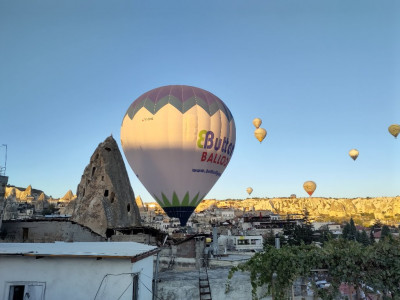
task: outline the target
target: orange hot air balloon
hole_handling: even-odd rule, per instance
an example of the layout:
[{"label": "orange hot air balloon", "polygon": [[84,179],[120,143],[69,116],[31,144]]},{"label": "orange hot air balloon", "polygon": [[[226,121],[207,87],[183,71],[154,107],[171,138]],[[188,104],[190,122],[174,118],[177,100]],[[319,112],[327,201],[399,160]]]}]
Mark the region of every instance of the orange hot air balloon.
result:
[{"label": "orange hot air balloon", "polygon": [[316,189],[316,183],[313,181],[306,181],[303,185],[304,190],[311,196]]},{"label": "orange hot air balloon", "polygon": [[399,135],[400,131],[400,125],[396,124],[393,124],[389,126],[388,131],[392,134],[396,139],[398,135]]},{"label": "orange hot air balloon", "polygon": [[359,154],[359,151],[357,149],[353,149],[349,151],[349,156],[355,161],[357,158]]},{"label": "orange hot air balloon", "polygon": [[258,118],[255,118],[252,123],[253,123],[253,125],[257,128],[259,128],[261,126],[262,122],[262,120]]},{"label": "orange hot air balloon", "polygon": [[261,143],[263,141],[267,134],[267,131],[263,128],[257,128],[254,132],[254,134],[257,140]]},{"label": "orange hot air balloon", "polygon": [[249,195],[252,193],[253,189],[254,188],[248,187],[246,190]]}]

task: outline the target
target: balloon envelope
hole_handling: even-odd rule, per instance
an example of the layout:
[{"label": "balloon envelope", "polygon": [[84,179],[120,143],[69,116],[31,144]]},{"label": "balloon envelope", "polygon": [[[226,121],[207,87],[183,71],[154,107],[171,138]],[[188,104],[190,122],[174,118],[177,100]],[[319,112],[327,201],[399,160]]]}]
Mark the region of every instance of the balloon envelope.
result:
[{"label": "balloon envelope", "polygon": [[311,196],[315,190],[316,188],[316,183],[312,181],[306,181],[303,185],[304,190]]},{"label": "balloon envelope", "polygon": [[249,186],[246,190],[249,195],[252,193],[253,189],[250,187]]},{"label": "balloon envelope", "polygon": [[252,123],[253,123],[253,125],[257,128],[259,128],[261,126],[262,122],[262,120],[258,118],[255,118]]},{"label": "balloon envelope", "polygon": [[349,154],[351,158],[355,161],[357,158],[359,154],[359,151],[357,149],[353,149],[349,151]]},{"label": "balloon envelope", "polygon": [[396,138],[397,138],[398,134],[399,136],[400,130],[400,125],[396,124],[391,124],[393,125],[390,125],[388,129],[391,134]]},{"label": "balloon envelope", "polygon": [[149,192],[169,216],[179,218],[183,227],[195,208],[202,200],[223,173],[231,158],[235,146],[236,132],[234,120],[231,113],[225,104],[217,97],[208,91],[195,87],[180,85],[171,85],[157,88],[147,92],[134,101],[128,109],[123,119],[121,127],[121,144],[126,157],[133,171]]},{"label": "balloon envelope", "polygon": [[257,128],[254,132],[254,134],[257,140],[261,143],[263,141],[267,134],[267,131],[263,128]]}]

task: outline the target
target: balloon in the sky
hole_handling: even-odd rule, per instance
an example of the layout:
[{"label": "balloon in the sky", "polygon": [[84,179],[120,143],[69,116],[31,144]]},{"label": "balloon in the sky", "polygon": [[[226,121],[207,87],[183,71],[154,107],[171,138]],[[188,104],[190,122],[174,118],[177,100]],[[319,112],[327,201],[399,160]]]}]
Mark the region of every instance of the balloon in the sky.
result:
[{"label": "balloon in the sky", "polygon": [[257,128],[254,132],[254,134],[257,140],[261,143],[263,141],[267,134],[267,131],[263,128]]},{"label": "balloon in the sky", "polygon": [[252,193],[253,189],[254,188],[248,187],[246,190],[249,195]]},{"label": "balloon in the sky", "polygon": [[357,158],[359,154],[359,151],[356,149],[351,149],[349,152],[350,157],[355,161]]},{"label": "balloon in the sky", "polygon": [[257,128],[259,128],[261,126],[262,122],[262,120],[258,118],[255,118],[252,123],[253,123],[253,125]]},{"label": "balloon in the sky", "polygon": [[121,144],[128,162],[136,175],[149,192],[169,216],[179,218],[182,226],[186,225],[188,219],[196,207],[200,203],[222,174],[229,162],[234,151],[236,136],[235,122],[230,111],[223,101],[208,91],[195,87],[180,85],[171,85],[157,88],[145,93],[134,101],[128,109],[123,119],[121,127]]},{"label": "balloon in the sky", "polygon": [[390,125],[388,129],[391,134],[396,138],[397,138],[398,134],[399,136],[400,130],[400,125],[396,124],[391,124],[393,125]]},{"label": "balloon in the sky", "polygon": [[316,188],[316,183],[312,181],[306,181],[303,185],[304,190],[311,196],[315,190]]}]

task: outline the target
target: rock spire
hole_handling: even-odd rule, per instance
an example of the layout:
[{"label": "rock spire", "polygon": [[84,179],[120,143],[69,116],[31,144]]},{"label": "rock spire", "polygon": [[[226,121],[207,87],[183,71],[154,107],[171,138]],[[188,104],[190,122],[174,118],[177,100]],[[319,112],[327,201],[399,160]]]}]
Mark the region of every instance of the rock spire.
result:
[{"label": "rock spire", "polygon": [[125,228],[129,227],[140,226],[140,218],[138,206],[136,204],[135,197],[132,189],[121,153],[116,142],[111,135],[104,142],[99,144],[91,157],[90,162],[86,167],[77,188],[77,197],[73,202],[72,219],[77,222],[90,228],[105,237],[107,229]]}]

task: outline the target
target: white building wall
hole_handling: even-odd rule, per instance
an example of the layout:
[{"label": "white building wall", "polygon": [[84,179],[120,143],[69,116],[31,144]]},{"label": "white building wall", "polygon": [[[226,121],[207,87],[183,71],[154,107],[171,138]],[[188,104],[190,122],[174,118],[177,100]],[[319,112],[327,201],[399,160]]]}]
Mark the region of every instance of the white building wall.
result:
[{"label": "white building wall", "polygon": [[138,293],[140,300],[152,300],[152,294],[153,262],[153,257],[151,256],[140,261],[132,264],[129,259],[110,259],[104,258],[97,260],[94,258],[77,258],[45,257],[37,259],[35,257],[17,256],[0,256],[0,292],[1,299],[7,299],[8,291],[6,288],[8,282],[46,282],[44,300],[63,299],[85,300],[90,299],[105,300],[112,299],[131,300],[133,290],[131,273],[140,271],[138,286],[139,286]]}]

